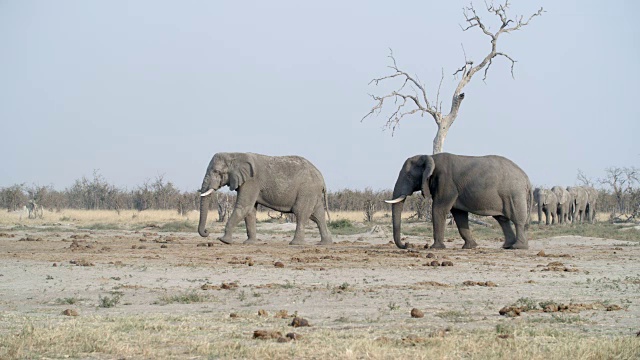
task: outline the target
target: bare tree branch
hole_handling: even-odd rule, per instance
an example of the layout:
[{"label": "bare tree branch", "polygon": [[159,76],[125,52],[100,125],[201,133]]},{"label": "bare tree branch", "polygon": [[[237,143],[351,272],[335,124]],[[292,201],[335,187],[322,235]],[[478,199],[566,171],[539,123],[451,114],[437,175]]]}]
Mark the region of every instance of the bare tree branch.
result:
[{"label": "bare tree branch", "polygon": [[[444,76],[444,68],[436,95],[435,105],[431,104],[424,86],[414,77],[399,68],[391,49],[389,54],[392,64],[388,67],[393,70],[393,74],[371,80],[370,84],[378,85],[383,82],[399,79],[403,80],[401,86],[392,92],[382,96],[372,96],[376,103],[361,121],[373,114],[379,114],[382,110],[385,100],[393,98],[396,105],[395,109],[387,118],[385,127],[395,130],[402,118],[417,113],[430,114],[438,126],[438,131],[434,140],[433,153],[441,152],[443,143],[448,130],[456,119],[460,106],[465,95],[462,91],[476,73],[484,69],[483,82],[487,79],[488,72],[495,57],[500,56],[511,62],[510,73],[515,80],[514,69],[516,61],[508,53],[497,51],[497,43],[501,34],[516,31],[529,24],[534,17],[541,16],[544,11],[542,7],[525,21],[523,16],[516,16],[510,19],[507,13],[510,6],[509,0],[505,0],[504,4],[497,5],[485,3],[486,11],[498,17],[500,26],[497,31],[491,32],[488,26],[483,22],[472,4],[463,8],[463,15],[465,19],[466,26],[459,25],[463,32],[476,27],[490,38],[491,49],[478,65],[474,65],[474,61],[467,59],[466,51],[462,45],[465,63],[453,73],[454,78],[460,73],[460,79],[453,93],[450,112],[445,116],[441,112],[440,92]],[[415,96],[404,92],[407,85],[414,91]]]}]

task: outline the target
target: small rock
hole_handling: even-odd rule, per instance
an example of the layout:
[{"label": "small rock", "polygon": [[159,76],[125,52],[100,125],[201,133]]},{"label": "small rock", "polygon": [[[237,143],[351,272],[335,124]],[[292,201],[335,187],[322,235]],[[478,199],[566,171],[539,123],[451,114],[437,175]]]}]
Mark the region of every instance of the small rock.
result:
[{"label": "small rock", "polygon": [[278,343],[285,343],[291,341],[291,339],[286,337],[279,337],[277,340]]},{"label": "small rock", "polygon": [[606,307],[606,311],[615,311],[622,310],[622,307],[618,306],[620,305],[613,304]]},{"label": "small rock", "polygon": [[205,244],[207,247],[213,247],[214,245],[214,243],[213,242],[209,242]]},{"label": "small rock", "polygon": [[440,266],[440,264],[437,260],[433,260],[435,261],[430,262],[430,266]]},{"label": "small rock", "polygon": [[411,317],[414,318],[423,318],[424,316],[424,312],[416,308],[413,308],[411,311]]},{"label": "small rock", "polygon": [[230,313],[230,318],[238,318],[238,314],[236,313]]},{"label": "small rock", "polygon": [[56,267],[58,266],[57,263],[52,263],[54,264],[51,266]]},{"label": "small rock", "polygon": [[426,258],[434,258],[436,257],[435,254],[434,254],[430,252],[431,253],[427,253]]},{"label": "small rock", "polygon": [[292,340],[296,340],[296,341],[301,339],[302,337],[302,336],[296,333],[292,332],[286,334],[286,337]]},{"label": "small rock", "polygon": [[290,326],[297,327],[305,327],[310,326],[309,322],[305,319],[301,317],[295,317],[290,325]]},{"label": "small rock", "polygon": [[443,261],[441,264],[441,266],[453,266],[453,263],[450,261]]},{"label": "small rock", "polygon": [[169,247],[165,244],[163,244],[159,247],[162,248],[167,248]]},{"label": "small rock", "polygon": [[274,266],[277,268],[283,268],[284,266],[284,264],[282,262],[278,261],[274,263]]},{"label": "small rock", "polygon": [[545,251],[543,250],[542,250],[538,252],[537,255],[537,256],[541,257],[545,257],[546,255]]},{"label": "small rock", "polygon": [[209,245],[206,243],[199,243],[195,246],[200,247],[206,247]]},{"label": "small rock", "polygon": [[258,316],[266,316],[264,317],[268,316],[268,314],[266,310],[262,309],[261,308],[258,312]]},{"label": "small rock", "polygon": [[72,309],[65,309],[62,313],[63,315],[70,316],[77,316],[79,315],[77,311]]},{"label": "small rock", "polygon": [[275,315],[276,318],[280,318],[284,319],[289,317],[288,311],[286,310],[279,310]]},{"label": "small rock", "polygon": [[491,281],[486,281],[485,284],[485,286],[490,287],[497,287],[497,284]]}]

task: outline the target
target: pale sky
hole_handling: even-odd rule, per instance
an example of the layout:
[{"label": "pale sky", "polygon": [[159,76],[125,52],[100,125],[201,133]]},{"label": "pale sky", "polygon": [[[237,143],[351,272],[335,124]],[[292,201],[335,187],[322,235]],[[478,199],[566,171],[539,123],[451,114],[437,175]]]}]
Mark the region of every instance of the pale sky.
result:
[{"label": "pale sky", "polygon": [[[368,94],[382,95],[388,87],[368,85],[370,79],[390,74],[388,55],[391,47],[401,69],[418,76],[433,99],[443,70],[445,75],[441,95],[446,110],[457,81],[451,74],[465,63],[462,45],[468,57],[478,63],[490,50],[488,38],[475,29],[463,33],[462,7],[470,1],[251,1],[54,1],[0,0],[0,188],[18,183],[50,185],[61,191],[83,176],[91,178],[95,168],[110,183],[129,190],[161,174],[182,190],[197,190],[212,155],[217,152],[244,151],[275,155],[302,155],[314,163],[324,175],[329,190],[352,189],[391,189],[406,157],[431,153],[436,126],[431,116],[405,118],[393,136],[382,129],[385,116],[361,119],[374,104]],[[479,73],[465,89],[466,98],[443,146],[446,152],[468,155],[498,154],[512,159],[526,171],[534,185],[575,185],[578,168],[591,178],[603,177],[606,166],[640,166],[639,133],[640,33],[638,0],[590,1],[513,0],[510,14],[528,16],[542,6],[547,11],[524,29],[499,39],[498,49],[516,59],[515,80],[511,78],[508,61],[496,59],[485,83]],[[483,1],[474,1],[481,17],[495,29],[495,19],[485,12]]]}]

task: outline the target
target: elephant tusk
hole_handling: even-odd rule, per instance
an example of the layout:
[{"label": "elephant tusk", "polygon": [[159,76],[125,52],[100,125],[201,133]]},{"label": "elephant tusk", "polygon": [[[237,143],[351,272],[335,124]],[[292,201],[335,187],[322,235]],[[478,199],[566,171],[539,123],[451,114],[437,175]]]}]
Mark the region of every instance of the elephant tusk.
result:
[{"label": "elephant tusk", "polygon": [[204,197],[209,195],[215,191],[216,190],[210,189],[209,190],[205,192],[200,194],[201,197]]},{"label": "elephant tusk", "polygon": [[407,196],[405,195],[403,195],[395,199],[391,200],[385,200],[386,203],[393,204],[401,202],[405,200]]}]

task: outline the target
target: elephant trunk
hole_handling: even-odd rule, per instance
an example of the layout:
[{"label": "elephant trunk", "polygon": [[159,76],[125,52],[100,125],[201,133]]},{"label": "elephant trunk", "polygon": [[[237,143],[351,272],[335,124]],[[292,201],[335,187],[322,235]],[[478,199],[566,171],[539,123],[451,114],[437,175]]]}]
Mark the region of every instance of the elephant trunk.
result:
[{"label": "elephant trunk", "polygon": [[395,243],[398,248],[403,249],[407,249],[407,244],[402,242],[401,235],[401,218],[403,209],[404,201],[400,201],[392,204],[392,214],[393,234],[393,238]]},{"label": "elephant trunk", "polygon": [[401,249],[407,249],[407,244],[402,242],[401,235],[401,218],[405,200],[407,196],[412,194],[414,186],[409,183],[405,176],[401,173],[394,187],[393,195],[393,199],[385,202],[392,204],[392,214],[393,236],[394,241],[397,247]]},{"label": "elephant trunk", "polygon": [[541,199],[537,199],[539,200],[538,203],[538,223],[541,224],[542,224],[542,209],[543,205]]},{"label": "elephant trunk", "polygon": [[206,229],[206,222],[210,203],[211,199],[210,194],[205,196],[201,196],[200,201],[200,218],[198,228],[198,233],[203,237],[208,237],[209,233]]}]

